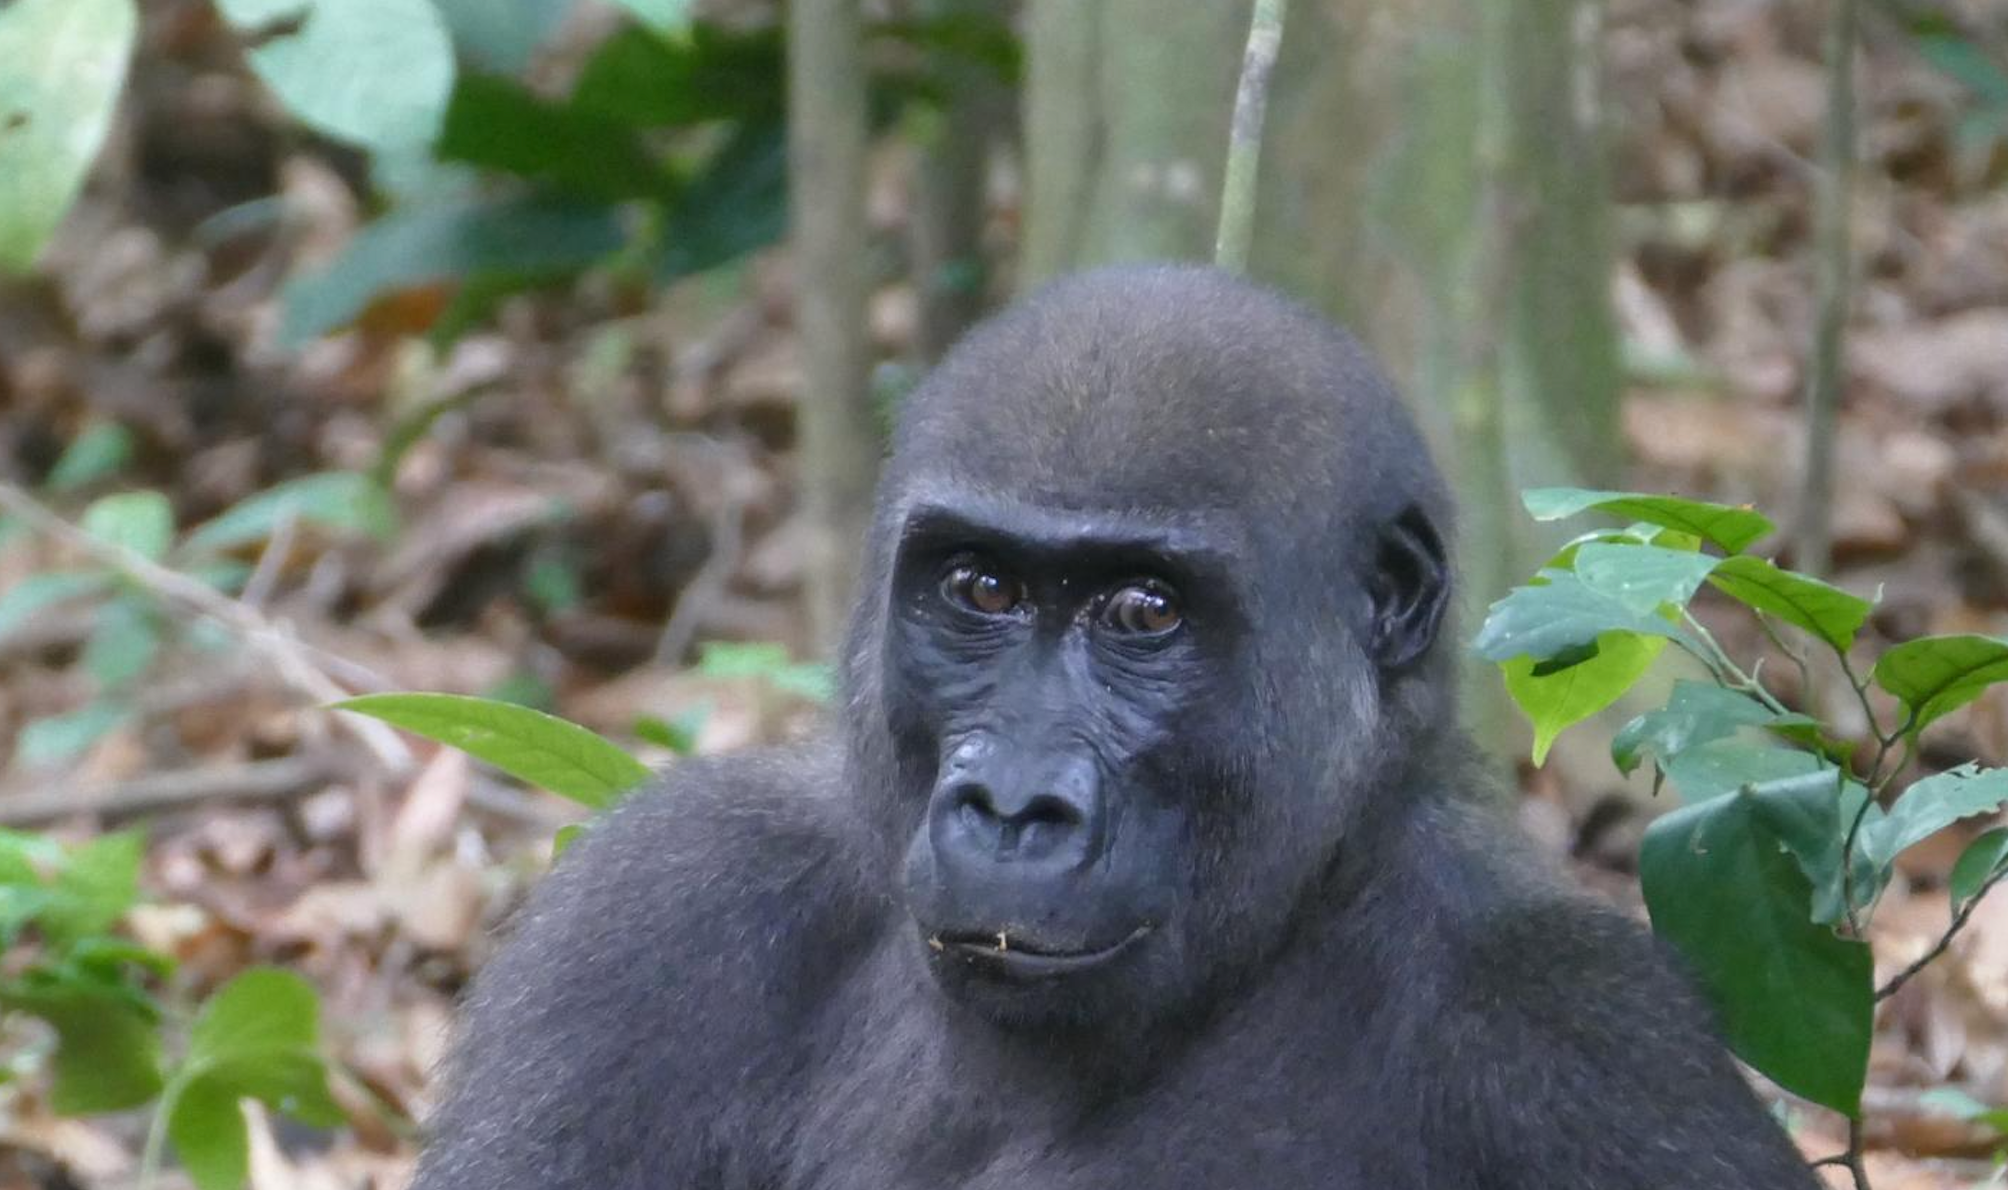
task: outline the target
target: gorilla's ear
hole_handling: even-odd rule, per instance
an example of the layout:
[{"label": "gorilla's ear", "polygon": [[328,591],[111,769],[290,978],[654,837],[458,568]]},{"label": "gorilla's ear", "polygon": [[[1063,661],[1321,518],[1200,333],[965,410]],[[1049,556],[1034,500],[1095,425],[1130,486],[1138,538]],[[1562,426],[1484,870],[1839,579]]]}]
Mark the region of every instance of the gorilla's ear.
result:
[{"label": "gorilla's ear", "polygon": [[1449,571],[1443,541],[1424,510],[1412,505],[1382,531],[1376,550],[1375,574],[1368,587],[1374,603],[1372,649],[1377,661],[1385,670],[1399,670],[1420,658],[1434,641],[1449,599]]}]

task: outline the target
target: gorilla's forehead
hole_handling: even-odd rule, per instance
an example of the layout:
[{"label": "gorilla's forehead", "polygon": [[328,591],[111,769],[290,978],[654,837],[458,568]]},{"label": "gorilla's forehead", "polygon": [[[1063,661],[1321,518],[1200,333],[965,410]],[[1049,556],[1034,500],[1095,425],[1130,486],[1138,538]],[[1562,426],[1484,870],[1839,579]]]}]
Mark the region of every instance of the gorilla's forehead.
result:
[{"label": "gorilla's forehead", "polygon": [[1407,423],[1391,391],[1358,345],[1319,317],[1276,295],[1211,269],[1176,266],[1107,268],[1057,282],[973,331],[916,392],[903,411],[892,463],[896,472],[917,459],[948,468],[974,487],[1018,493],[1055,507],[1179,508],[1214,505],[1258,515],[1330,500],[1338,492],[1368,490],[1381,461],[1394,453],[1389,428]]}]

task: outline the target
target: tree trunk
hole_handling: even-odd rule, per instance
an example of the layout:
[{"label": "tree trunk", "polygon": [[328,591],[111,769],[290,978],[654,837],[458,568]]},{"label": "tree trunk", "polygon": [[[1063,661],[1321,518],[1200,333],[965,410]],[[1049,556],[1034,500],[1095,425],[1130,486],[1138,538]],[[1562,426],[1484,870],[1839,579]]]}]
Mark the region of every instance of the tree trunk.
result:
[{"label": "tree trunk", "polygon": [[[1488,604],[1542,562],[1555,537],[1519,514],[1519,488],[1607,480],[1618,470],[1618,351],[1608,295],[1612,250],[1598,117],[1597,0],[1523,0],[1478,6],[1455,0],[1293,0],[1269,102],[1249,271],[1339,318],[1372,345],[1411,400],[1460,496],[1464,633]],[[1029,192],[1024,267],[1031,278],[1115,259],[1208,257],[1248,2],[1153,7],[1148,20],[1125,0],[1031,0],[1026,128]],[[1489,667],[1473,667],[1467,705],[1480,739],[1503,751],[1525,738]]]},{"label": "tree trunk", "polygon": [[802,490],[815,529],[808,578],[812,638],[826,654],[840,640],[857,575],[856,566],[880,459],[881,442],[870,390],[865,202],[867,119],[864,57],[858,0],[794,0],[789,15],[789,142],[797,323],[804,375],[800,406]]}]

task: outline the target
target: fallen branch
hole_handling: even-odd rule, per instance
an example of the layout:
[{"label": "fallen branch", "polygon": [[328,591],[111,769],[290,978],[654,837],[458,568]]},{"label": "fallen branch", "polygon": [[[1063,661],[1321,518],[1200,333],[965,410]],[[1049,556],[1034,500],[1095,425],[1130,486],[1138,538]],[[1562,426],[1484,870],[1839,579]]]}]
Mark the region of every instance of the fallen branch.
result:
[{"label": "fallen branch", "polygon": [[[202,583],[124,547],[90,535],[58,515],[15,484],[0,482],[0,505],[31,526],[115,570],[162,599],[221,625],[272,663],[277,677],[285,686],[316,705],[344,700],[353,693],[329,677],[328,668],[338,668],[354,674],[360,668],[349,660],[329,655],[297,638],[289,629],[250,606],[220,593]],[[366,747],[385,769],[395,774],[409,770],[413,762],[410,751],[399,736],[385,724],[359,716],[343,715],[337,721]]]},{"label": "fallen branch", "polygon": [[202,769],[150,774],[130,780],[77,789],[54,787],[12,796],[0,796],[0,826],[33,827],[77,816],[93,816],[111,823],[198,804],[280,801],[320,790],[342,770],[338,759],[328,754],[309,754],[218,769]]}]

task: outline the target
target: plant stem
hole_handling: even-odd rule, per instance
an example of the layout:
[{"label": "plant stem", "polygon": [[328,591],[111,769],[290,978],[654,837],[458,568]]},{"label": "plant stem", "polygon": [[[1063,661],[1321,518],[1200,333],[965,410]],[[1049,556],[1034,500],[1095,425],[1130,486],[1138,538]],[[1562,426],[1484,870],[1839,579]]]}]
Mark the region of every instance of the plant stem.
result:
[{"label": "plant stem", "polygon": [[1929,950],[1894,976],[1875,992],[1875,1000],[1880,1001],[1892,995],[1913,977],[1943,954],[1948,948],[1955,936],[1965,927],[1977,906],[1995,886],[2008,876],[2008,867],[1992,875],[1959,909],[1945,931]]},{"label": "plant stem", "polygon": [[1682,615],[1687,625],[1705,647],[1707,655],[1698,654],[1692,649],[1687,649],[1712,670],[1721,684],[1756,698],[1776,714],[1790,714],[1789,710],[1758,681],[1734,662],[1706,628],[1689,611],[1682,609]]},{"label": "plant stem", "polygon": [[1858,0],[1834,0],[1825,38],[1827,105],[1816,199],[1814,246],[1816,272],[1817,322],[1806,390],[1808,421],[1804,484],[1800,505],[1798,568],[1817,577],[1828,573],[1831,561],[1833,459],[1850,290],[1850,239],[1856,132],[1853,60],[1857,36]]},{"label": "plant stem", "polygon": [[1255,0],[1234,107],[1222,193],[1214,263],[1233,272],[1245,272],[1253,227],[1257,174],[1270,78],[1280,47],[1286,0]]}]

